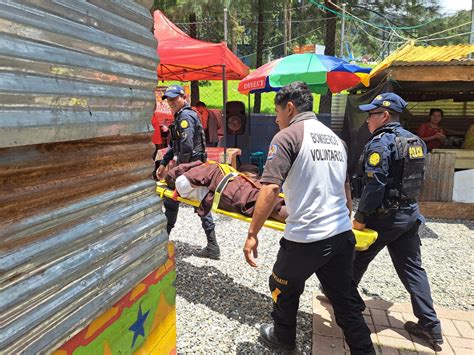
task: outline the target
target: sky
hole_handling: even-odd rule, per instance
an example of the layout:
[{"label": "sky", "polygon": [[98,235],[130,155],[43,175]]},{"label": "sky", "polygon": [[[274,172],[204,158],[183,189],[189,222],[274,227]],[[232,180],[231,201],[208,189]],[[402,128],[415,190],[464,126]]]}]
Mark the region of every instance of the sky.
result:
[{"label": "sky", "polygon": [[442,8],[444,12],[448,12],[449,13],[454,12],[458,10],[471,10],[472,6],[472,0],[440,0],[440,3]]}]

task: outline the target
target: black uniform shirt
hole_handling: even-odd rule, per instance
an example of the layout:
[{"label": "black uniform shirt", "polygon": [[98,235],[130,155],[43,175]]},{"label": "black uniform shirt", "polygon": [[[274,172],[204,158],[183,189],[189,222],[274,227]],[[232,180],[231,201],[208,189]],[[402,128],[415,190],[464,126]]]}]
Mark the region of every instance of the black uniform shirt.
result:
[{"label": "black uniform shirt", "polygon": [[[396,134],[389,131],[391,130],[396,131],[400,136],[410,138],[415,136],[412,133],[404,129],[399,122],[391,122],[375,131],[372,138],[365,146],[363,152],[363,165],[365,185],[363,189],[357,212],[354,217],[356,221],[363,223],[366,215],[373,214],[380,207],[387,196],[386,191],[386,187],[390,178],[399,179],[401,183],[401,176],[392,176],[393,172],[391,169],[397,157],[398,152],[395,143]],[[426,146],[423,151],[426,153]]]},{"label": "black uniform shirt", "polygon": [[179,111],[175,115],[175,119],[174,123],[179,133],[179,138],[175,141],[171,140],[170,145],[162,160],[161,165],[166,166],[176,155],[178,163],[187,163],[196,160],[193,156],[197,153],[201,153],[205,150],[204,146],[205,142],[200,142],[203,146],[201,151],[197,152],[194,141],[195,134],[201,133],[196,131],[202,126],[196,112],[186,105]]}]

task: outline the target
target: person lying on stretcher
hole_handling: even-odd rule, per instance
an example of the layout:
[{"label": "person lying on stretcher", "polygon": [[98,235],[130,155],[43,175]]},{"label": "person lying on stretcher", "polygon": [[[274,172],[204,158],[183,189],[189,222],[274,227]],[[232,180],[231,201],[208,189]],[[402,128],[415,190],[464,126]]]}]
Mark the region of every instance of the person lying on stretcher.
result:
[{"label": "person lying on stretcher", "polygon": [[[197,212],[200,216],[205,215],[211,210],[216,189],[223,179],[226,174],[220,166],[216,163],[196,161],[190,163],[182,164],[172,169],[165,175],[164,179],[169,187],[176,190],[181,197],[193,200],[197,200],[201,202]],[[248,217],[252,217],[261,185],[258,181],[254,181],[247,177],[240,174],[230,180],[222,191],[219,203],[219,208],[229,212],[233,212],[241,214]],[[284,199],[279,197],[275,204],[271,217],[280,222],[285,222],[288,215],[285,204]]]}]

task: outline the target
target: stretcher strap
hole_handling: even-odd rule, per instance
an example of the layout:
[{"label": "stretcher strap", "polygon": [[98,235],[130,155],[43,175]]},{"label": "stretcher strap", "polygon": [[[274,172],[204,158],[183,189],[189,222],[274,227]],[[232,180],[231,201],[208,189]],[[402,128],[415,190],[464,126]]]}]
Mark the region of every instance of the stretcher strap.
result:
[{"label": "stretcher strap", "polygon": [[239,175],[237,172],[232,172],[224,176],[224,177],[218,185],[215,191],[214,196],[212,208],[213,211],[216,211],[218,208],[221,196],[222,191],[224,190],[227,185],[229,181],[233,180],[235,177]]},{"label": "stretcher strap", "polygon": [[163,186],[164,183],[164,186],[168,186],[163,182],[165,181],[161,182],[162,181],[158,182],[157,183],[157,190],[159,193],[160,198],[164,199],[163,198],[164,194],[166,190],[167,189],[163,188],[161,190],[162,191],[158,191],[158,186],[159,188],[161,184],[162,188]]},{"label": "stretcher strap", "polygon": [[225,176],[231,173],[236,172],[237,172],[233,167],[227,164],[221,164],[220,162],[219,167],[220,169],[224,176]]}]

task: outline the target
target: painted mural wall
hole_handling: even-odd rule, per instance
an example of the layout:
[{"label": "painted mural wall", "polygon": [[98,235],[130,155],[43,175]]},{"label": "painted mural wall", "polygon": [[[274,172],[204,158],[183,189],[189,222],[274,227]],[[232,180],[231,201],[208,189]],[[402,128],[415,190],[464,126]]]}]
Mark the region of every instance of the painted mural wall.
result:
[{"label": "painted mural wall", "polygon": [[109,309],[98,317],[85,328],[53,353],[53,355],[122,354],[130,353],[141,354],[176,354],[176,329],[175,288],[174,284],[176,276],[175,265],[174,244],[168,243],[168,258],[165,264],[160,267],[145,278],[131,291]]}]

